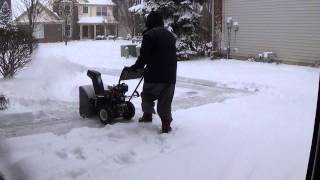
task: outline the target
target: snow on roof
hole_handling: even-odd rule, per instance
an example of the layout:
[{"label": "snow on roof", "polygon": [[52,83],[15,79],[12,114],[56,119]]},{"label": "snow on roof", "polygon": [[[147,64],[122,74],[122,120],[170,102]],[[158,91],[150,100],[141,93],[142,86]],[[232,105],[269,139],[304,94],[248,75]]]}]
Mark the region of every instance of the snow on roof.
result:
[{"label": "snow on roof", "polygon": [[128,9],[130,13],[131,12],[142,12],[142,10],[144,6],[143,4],[139,4],[134,6],[133,6]]},{"label": "snow on roof", "polygon": [[113,16],[82,16],[81,18],[80,16],[78,23],[81,24],[94,24],[111,23],[118,23]]},{"label": "snow on roof", "polygon": [[84,1],[79,1],[79,4],[85,4],[100,5],[116,5],[111,1],[113,0],[82,0]]},{"label": "snow on roof", "polygon": [[[15,19],[21,15],[22,13],[26,11],[26,6],[24,2],[29,2],[29,0],[11,0],[12,17],[14,19]],[[53,3],[49,0],[39,0],[41,4],[47,7],[48,9],[52,11],[51,5],[49,4]]]}]

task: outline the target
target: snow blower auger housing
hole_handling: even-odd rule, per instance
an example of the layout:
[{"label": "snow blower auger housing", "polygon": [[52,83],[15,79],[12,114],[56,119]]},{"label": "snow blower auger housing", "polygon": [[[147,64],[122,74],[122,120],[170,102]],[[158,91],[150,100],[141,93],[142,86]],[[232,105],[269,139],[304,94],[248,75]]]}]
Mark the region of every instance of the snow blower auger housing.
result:
[{"label": "snow blower auger housing", "polygon": [[[142,80],[142,73],[140,73],[140,76],[132,76],[132,73],[129,72],[128,68],[124,68],[121,74],[118,85],[108,86],[107,90],[105,90],[104,87],[100,72],[93,70],[88,70],[87,75],[91,78],[93,85],[79,86],[79,101],[80,105],[79,110],[81,117],[89,117],[97,115],[102,123],[105,124],[111,123],[113,119],[121,117],[129,121],[135,114],[135,108],[131,101],[132,97],[138,97],[139,93],[136,91]],[[125,95],[128,90],[128,85],[124,83],[121,83],[122,80],[133,79],[141,76],[141,79],[138,85],[130,97]],[[126,75],[131,74],[131,77]]]}]

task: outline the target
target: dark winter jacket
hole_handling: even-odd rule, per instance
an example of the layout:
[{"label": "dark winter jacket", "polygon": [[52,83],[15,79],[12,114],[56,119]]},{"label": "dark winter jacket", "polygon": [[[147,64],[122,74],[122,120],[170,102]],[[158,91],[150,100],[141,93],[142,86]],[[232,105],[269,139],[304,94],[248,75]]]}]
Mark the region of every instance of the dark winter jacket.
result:
[{"label": "dark winter jacket", "polygon": [[149,15],[147,19],[146,25],[148,30],[143,33],[143,38],[141,47],[140,54],[136,62],[131,68],[136,69],[142,68],[146,65],[144,74],[145,82],[152,83],[175,83],[176,81],[177,62],[176,51],[176,40],[172,33],[163,27],[163,22],[161,23],[156,19],[150,19]]}]

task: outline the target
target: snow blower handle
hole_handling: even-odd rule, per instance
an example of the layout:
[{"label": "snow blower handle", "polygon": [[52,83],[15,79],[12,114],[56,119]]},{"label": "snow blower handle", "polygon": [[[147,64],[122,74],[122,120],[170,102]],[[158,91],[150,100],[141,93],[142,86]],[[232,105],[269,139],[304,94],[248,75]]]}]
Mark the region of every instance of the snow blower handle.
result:
[{"label": "snow blower handle", "polygon": [[122,80],[125,80],[136,79],[140,78],[140,80],[138,84],[135,89],[131,95],[129,99],[129,103],[133,97],[138,97],[140,96],[137,90],[141,83],[143,79],[144,68],[142,68],[134,70],[129,67],[124,67],[120,75],[119,81],[119,85]]},{"label": "snow blower handle", "polygon": [[121,81],[124,80],[136,79],[141,78],[143,77],[144,69],[144,68],[133,70],[132,69],[128,67],[124,67],[120,75],[119,81],[119,85]]},{"label": "snow blower handle", "polygon": [[132,94],[129,99],[129,103],[134,96],[139,97],[140,96],[137,90],[141,83],[144,77],[142,76],[138,84]]}]

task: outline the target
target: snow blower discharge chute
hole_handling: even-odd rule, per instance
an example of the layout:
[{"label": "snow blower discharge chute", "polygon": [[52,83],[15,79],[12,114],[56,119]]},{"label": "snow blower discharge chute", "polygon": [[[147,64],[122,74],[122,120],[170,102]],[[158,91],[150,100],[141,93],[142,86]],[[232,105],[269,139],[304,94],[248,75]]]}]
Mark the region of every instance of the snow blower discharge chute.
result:
[{"label": "snow blower discharge chute", "polygon": [[[91,79],[93,85],[87,85],[79,87],[79,110],[80,116],[87,118],[97,115],[102,123],[105,124],[111,123],[113,119],[121,117],[129,121],[135,114],[135,108],[131,101],[132,97],[139,97],[137,90],[143,79],[143,69],[135,71],[130,70],[129,68],[125,67],[122,71],[117,85],[108,86],[106,91],[104,88],[103,82],[101,78],[101,73],[97,71],[93,70],[88,70],[87,74]],[[128,90],[128,85],[120,81],[132,79],[136,79],[140,77],[140,81],[131,95],[132,96],[126,96],[125,94]]]}]

